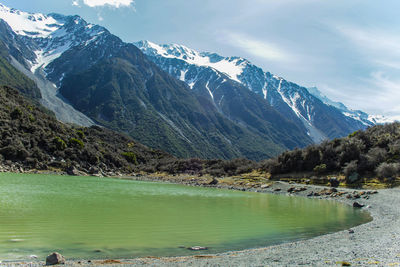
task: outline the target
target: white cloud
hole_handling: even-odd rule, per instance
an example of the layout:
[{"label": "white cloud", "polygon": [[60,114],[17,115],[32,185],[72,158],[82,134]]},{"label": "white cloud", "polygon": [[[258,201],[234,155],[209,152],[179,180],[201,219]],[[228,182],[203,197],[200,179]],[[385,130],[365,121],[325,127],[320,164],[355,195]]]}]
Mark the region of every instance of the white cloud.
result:
[{"label": "white cloud", "polygon": [[289,53],[286,52],[279,48],[274,44],[264,41],[255,39],[246,35],[238,33],[230,33],[232,32],[223,34],[222,41],[227,42],[231,45],[243,50],[248,53],[261,58],[269,60],[278,61],[288,61],[290,58]]},{"label": "white cloud", "polygon": [[90,7],[105,6],[109,6],[117,8],[130,6],[131,5],[134,3],[134,0],[83,0],[84,4]]},{"label": "white cloud", "polygon": [[72,3],[73,6],[78,6],[79,8],[79,4],[78,0],[74,0]]},{"label": "white cloud", "polygon": [[358,51],[362,53],[365,58],[376,64],[387,67],[395,69],[400,69],[400,38],[397,34],[393,34],[381,29],[371,28],[363,28],[351,26],[342,26],[337,28],[337,30],[350,41],[357,46]]}]

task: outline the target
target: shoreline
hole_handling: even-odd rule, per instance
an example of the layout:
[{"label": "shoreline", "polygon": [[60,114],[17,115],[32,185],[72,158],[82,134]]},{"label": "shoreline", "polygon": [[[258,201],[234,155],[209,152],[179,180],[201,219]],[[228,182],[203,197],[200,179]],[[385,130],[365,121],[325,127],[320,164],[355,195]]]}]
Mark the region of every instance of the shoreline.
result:
[{"label": "shoreline", "polygon": [[[149,257],[113,260],[67,260],[66,266],[94,266],[98,265],[105,266],[296,266],[300,265],[313,266],[340,266],[344,262],[349,263],[353,266],[400,266],[400,207],[400,188],[373,190],[359,190],[343,188],[334,189],[324,186],[297,184],[277,181],[256,187],[247,185],[243,186],[220,184],[213,184],[207,181],[201,183],[197,180],[183,180],[179,177],[167,180],[156,177],[143,176],[139,177],[109,177],[115,179],[125,179],[143,181],[165,182],[198,186],[264,193],[283,194],[294,195],[312,198],[332,199],[352,206],[355,201],[366,206],[364,208],[370,213],[373,219],[372,221],[352,228],[353,233],[346,230],[315,237],[310,239],[303,240],[260,248],[249,249],[240,251],[232,251],[215,254],[207,254],[207,250],[193,256],[171,257]],[[43,266],[44,260],[27,262],[2,262],[0,266]]]}]

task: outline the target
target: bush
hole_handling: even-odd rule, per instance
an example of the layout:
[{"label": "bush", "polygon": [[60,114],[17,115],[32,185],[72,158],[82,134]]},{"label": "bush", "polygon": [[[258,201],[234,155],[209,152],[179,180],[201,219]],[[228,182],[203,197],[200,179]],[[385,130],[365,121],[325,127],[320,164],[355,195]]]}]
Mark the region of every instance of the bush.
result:
[{"label": "bush", "polygon": [[84,139],[85,137],[85,135],[83,131],[81,130],[76,130],[75,132],[79,138]]},{"label": "bush", "polygon": [[313,170],[316,173],[321,174],[325,172],[326,172],[327,168],[327,165],[325,164],[322,164],[315,166]]},{"label": "bush", "polygon": [[379,178],[392,178],[396,176],[399,172],[400,168],[400,164],[398,163],[390,163],[382,162],[376,169],[376,173]]},{"label": "bush", "polygon": [[23,113],[21,110],[22,109],[16,108],[10,113],[11,118],[14,119],[18,119],[22,117]]},{"label": "bush", "polygon": [[67,146],[64,140],[59,137],[55,137],[53,140],[53,144],[56,146],[57,150],[62,150],[66,149]]},{"label": "bush", "polygon": [[357,181],[358,180],[357,165],[357,161],[355,160],[352,161],[346,164],[344,168],[343,167],[343,172],[345,176],[347,184],[348,183],[353,183]]},{"label": "bush", "polygon": [[75,138],[71,138],[69,141],[70,145],[81,149],[84,148],[84,144],[82,140]]},{"label": "bush", "polygon": [[121,155],[129,162],[134,164],[136,165],[138,164],[136,154],[132,152],[123,152]]}]

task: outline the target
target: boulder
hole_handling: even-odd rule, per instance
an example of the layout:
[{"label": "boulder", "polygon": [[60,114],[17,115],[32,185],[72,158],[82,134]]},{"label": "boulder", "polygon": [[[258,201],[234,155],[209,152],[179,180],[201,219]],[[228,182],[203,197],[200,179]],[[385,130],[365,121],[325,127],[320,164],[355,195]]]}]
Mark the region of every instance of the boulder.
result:
[{"label": "boulder", "polygon": [[207,184],[211,185],[215,185],[218,184],[218,180],[216,178],[212,178],[212,180]]},{"label": "boulder", "polygon": [[294,192],[296,188],[295,187],[291,187],[286,191],[290,193]]},{"label": "boulder", "polygon": [[360,208],[364,207],[364,205],[357,202],[354,202],[353,205],[354,208]]},{"label": "boulder", "polygon": [[338,187],[340,183],[338,179],[335,177],[331,177],[329,181],[331,187]]},{"label": "boulder", "polygon": [[52,265],[61,264],[65,264],[65,258],[60,254],[61,253],[55,252],[46,257],[46,265]]},{"label": "boulder", "polygon": [[79,175],[79,171],[73,166],[71,166],[67,168],[66,171],[68,175],[78,176]]}]

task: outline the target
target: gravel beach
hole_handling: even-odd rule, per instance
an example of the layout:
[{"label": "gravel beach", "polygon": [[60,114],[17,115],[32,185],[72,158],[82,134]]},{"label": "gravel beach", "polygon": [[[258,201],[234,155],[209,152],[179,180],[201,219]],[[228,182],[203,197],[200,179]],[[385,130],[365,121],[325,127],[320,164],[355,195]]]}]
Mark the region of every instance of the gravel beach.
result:
[{"label": "gravel beach", "polygon": [[[347,196],[357,194],[362,190],[346,189],[341,188],[337,190],[346,194],[340,196],[324,194],[313,196],[319,198],[331,198],[352,205],[355,201],[366,206],[362,209],[367,209],[374,218],[371,222],[352,228],[352,231],[346,230],[305,240],[262,248],[216,254],[201,254],[193,256],[179,257],[168,257],[162,258],[152,257],[103,261],[95,260],[67,261],[66,266],[94,266],[98,265],[105,266],[341,266],[347,264],[354,266],[400,266],[400,188],[378,190],[377,194],[363,195],[365,191],[354,199]],[[299,191],[297,195],[306,196],[313,192],[322,192],[331,188],[308,185],[295,185],[281,182],[277,182],[267,188],[263,188],[258,190],[248,189],[250,191],[267,192],[282,194],[286,194],[290,188],[306,188],[302,191]],[[37,261],[33,262],[16,262],[0,263],[0,266],[42,266],[45,261]]]}]

